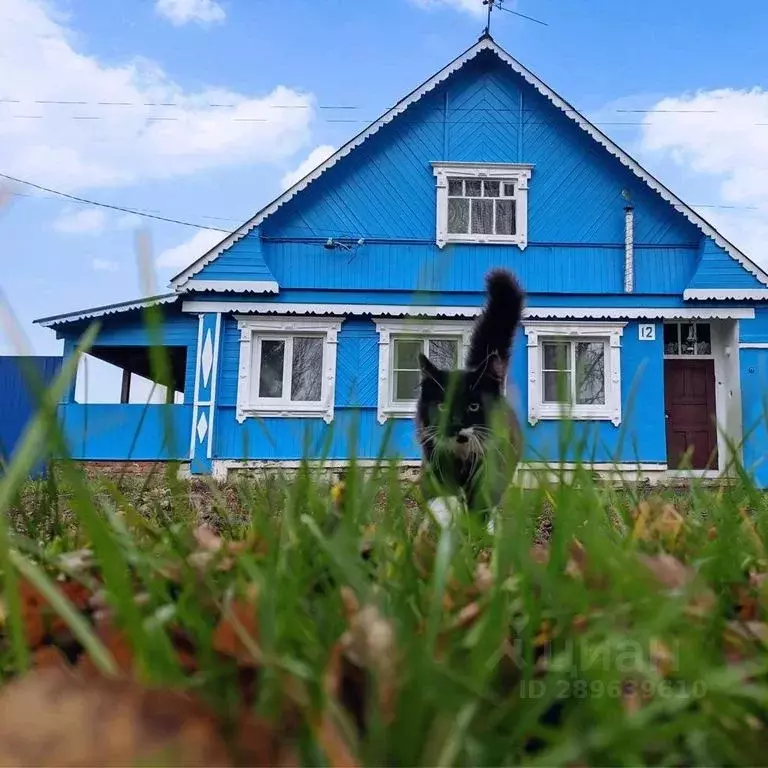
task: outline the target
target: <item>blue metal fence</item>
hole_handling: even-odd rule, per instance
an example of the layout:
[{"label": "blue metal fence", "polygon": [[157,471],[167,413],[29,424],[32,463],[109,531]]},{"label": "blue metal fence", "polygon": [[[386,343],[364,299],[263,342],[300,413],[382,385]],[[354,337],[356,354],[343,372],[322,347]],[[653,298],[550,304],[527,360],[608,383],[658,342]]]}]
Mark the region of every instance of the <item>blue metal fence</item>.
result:
[{"label": "blue metal fence", "polygon": [[[48,386],[60,369],[63,357],[45,357],[39,356],[31,357],[7,356],[0,358],[0,466],[9,460],[27,424],[37,408],[36,398],[29,376],[37,378],[41,385]],[[38,476],[44,471],[45,465],[42,461],[33,469],[32,476]]]}]

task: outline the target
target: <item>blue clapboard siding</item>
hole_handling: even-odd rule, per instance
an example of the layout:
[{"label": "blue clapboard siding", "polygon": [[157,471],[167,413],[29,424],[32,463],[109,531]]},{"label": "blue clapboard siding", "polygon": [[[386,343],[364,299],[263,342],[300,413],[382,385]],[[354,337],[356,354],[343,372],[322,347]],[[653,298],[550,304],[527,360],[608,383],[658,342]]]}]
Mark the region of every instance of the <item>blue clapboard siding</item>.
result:
[{"label": "blue clapboard siding", "polygon": [[[624,289],[624,246],[589,245],[577,247],[564,247],[553,245],[531,245],[525,250],[499,246],[449,245],[441,250],[432,245],[401,243],[368,243],[352,252],[327,250],[319,242],[268,242],[267,249],[275,278],[283,292],[292,288],[406,290],[457,292],[472,290],[482,292],[486,273],[492,268],[505,267],[513,271],[530,293],[557,293],[620,294]],[[636,248],[636,277],[639,291],[663,294],[682,293],[695,269],[697,256],[695,247],[658,247]]]},{"label": "blue clapboard siding", "polygon": [[708,239],[703,239],[700,248],[698,265],[688,287],[694,289],[730,287],[744,289],[764,289],[765,286],[733,259],[714,242]]},{"label": "blue clapboard siding", "polygon": [[[12,356],[0,356],[0,425],[0,464],[10,461],[19,441],[38,408],[38,399],[43,390],[48,387],[61,368],[62,357]],[[44,465],[43,458],[35,466],[30,474],[34,477],[40,474]]]},{"label": "blue clapboard siding", "polygon": [[236,251],[232,253],[231,258],[215,260],[196,275],[194,279],[209,280],[238,280],[261,281],[273,281],[274,279],[262,256],[262,245],[258,229],[254,229],[238,243]]},{"label": "blue clapboard siding", "polygon": [[[215,459],[275,459],[296,460],[304,457],[346,459],[354,442],[358,458],[373,459],[386,449],[387,455],[413,459],[420,457],[411,418],[395,419],[388,426],[377,423],[376,398],[378,351],[374,325],[370,320],[345,321],[339,336],[335,421],[329,426],[320,419],[265,418],[249,419],[239,425],[235,419],[235,397],[233,389],[221,390],[217,419]],[[533,461],[576,460],[666,462],[664,429],[662,331],[658,324],[655,342],[639,342],[636,322],[627,323],[622,340],[622,396],[624,411],[621,426],[617,427],[608,422],[578,422],[573,425],[574,440],[562,450],[562,423],[545,420],[532,427],[527,422],[527,359],[524,333],[519,332],[515,340],[510,380],[517,391],[515,399],[523,424],[527,459]],[[235,368],[238,360],[231,343],[225,350],[223,363]],[[233,343],[237,340],[236,333],[227,333]],[[232,375],[225,375],[224,382],[233,380]]]},{"label": "blue clapboard siding", "polygon": [[[297,303],[316,305],[322,303],[349,305],[391,305],[415,307],[426,306],[439,306],[480,307],[486,296],[479,292],[441,293],[420,291],[308,290],[293,289],[280,292],[277,296],[269,297],[259,296],[253,299],[260,304],[274,304],[276,313],[280,314],[280,305]],[[704,302],[684,302],[681,295],[668,295],[650,296],[633,293],[612,295],[598,302],[594,295],[571,295],[528,294],[525,303],[530,307],[567,307],[612,308],[673,307],[713,306]],[[206,302],[230,303],[244,300],[220,295],[206,298]]]},{"label": "blue clapboard siding", "polygon": [[60,407],[60,417],[69,452],[67,458],[95,460],[127,460],[142,461],[165,460],[188,460],[192,413],[192,405],[88,404],[70,404]]}]

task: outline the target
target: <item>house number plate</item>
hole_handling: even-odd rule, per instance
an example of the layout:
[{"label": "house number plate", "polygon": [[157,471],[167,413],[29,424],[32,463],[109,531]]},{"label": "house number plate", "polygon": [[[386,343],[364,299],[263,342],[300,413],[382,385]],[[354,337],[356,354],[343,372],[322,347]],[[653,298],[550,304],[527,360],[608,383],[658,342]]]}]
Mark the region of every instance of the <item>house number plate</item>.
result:
[{"label": "house number plate", "polygon": [[639,339],[645,341],[654,341],[656,337],[656,329],[655,324],[639,324]]}]

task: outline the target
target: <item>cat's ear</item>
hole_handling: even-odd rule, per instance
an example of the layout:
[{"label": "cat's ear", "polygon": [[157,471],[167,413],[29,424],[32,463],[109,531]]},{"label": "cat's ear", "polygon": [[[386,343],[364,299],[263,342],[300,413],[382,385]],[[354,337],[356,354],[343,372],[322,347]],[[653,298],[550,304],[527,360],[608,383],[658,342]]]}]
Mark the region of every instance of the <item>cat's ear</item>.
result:
[{"label": "cat's ear", "polygon": [[423,353],[419,353],[418,359],[421,372],[423,378],[437,379],[439,374],[439,370]]}]

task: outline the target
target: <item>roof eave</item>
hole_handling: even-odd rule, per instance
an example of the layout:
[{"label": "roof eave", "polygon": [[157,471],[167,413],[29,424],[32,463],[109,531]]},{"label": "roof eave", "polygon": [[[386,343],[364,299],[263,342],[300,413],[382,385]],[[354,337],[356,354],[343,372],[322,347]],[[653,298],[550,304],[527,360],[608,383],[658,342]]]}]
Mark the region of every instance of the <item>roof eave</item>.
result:
[{"label": "roof eave", "polygon": [[175,303],[179,298],[178,293],[167,293],[141,299],[100,306],[68,313],[45,317],[34,320],[33,322],[43,327],[55,327],[114,314],[118,314],[148,307]]}]

